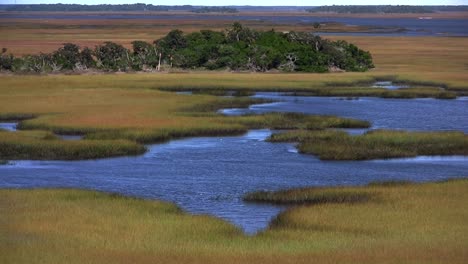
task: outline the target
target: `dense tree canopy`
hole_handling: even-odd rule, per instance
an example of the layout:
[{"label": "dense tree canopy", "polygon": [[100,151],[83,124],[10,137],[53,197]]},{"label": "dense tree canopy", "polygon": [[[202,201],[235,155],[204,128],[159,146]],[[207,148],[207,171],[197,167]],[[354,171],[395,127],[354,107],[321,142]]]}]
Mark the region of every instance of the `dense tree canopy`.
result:
[{"label": "dense tree canopy", "polygon": [[370,53],[362,50],[344,41],[333,42],[305,32],[277,32],[273,30],[263,32],[250,29],[235,22],[230,28],[223,32],[217,32],[206,30],[185,35],[180,30],[173,30],[163,38],[154,42],[158,50],[161,51],[163,60],[177,67],[186,68],[197,68],[218,69],[227,68],[234,70],[266,71],[276,69],[286,71],[327,72],[331,67],[349,71],[364,71],[373,67],[372,60]]},{"label": "dense tree canopy", "polygon": [[143,41],[133,41],[131,51],[117,43],[109,42],[97,46],[92,50],[88,48],[81,49],[76,44],[67,43],[51,54],[28,55],[21,58],[15,58],[3,51],[0,58],[0,69],[13,71],[36,72],[43,72],[67,70],[81,70],[93,68],[106,71],[151,70],[173,67],[188,69],[206,69],[210,70],[225,69],[236,71],[255,71],[262,72],[274,70],[290,72],[298,71],[303,72],[326,72],[331,70],[358,71],[365,71],[374,67],[370,53],[344,41],[330,41],[306,32],[294,32],[258,31],[245,27],[239,23],[234,23],[231,27],[221,32],[207,30],[186,34],[179,30],[172,30],[166,36],[151,43]]}]

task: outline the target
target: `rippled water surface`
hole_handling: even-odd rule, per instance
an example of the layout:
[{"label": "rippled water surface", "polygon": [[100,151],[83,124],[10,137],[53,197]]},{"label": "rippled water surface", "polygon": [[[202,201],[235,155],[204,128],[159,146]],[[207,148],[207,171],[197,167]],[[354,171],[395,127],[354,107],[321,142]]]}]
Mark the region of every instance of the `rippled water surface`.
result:
[{"label": "rippled water surface", "polygon": [[[421,157],[406,159],[362,161],[321,161],[313,156],[298,154],[293,144],[264,142],[272,132],[268,130],[254,130],[242,136],[228,137],[189,138],[151,146],[146,154],[140,156],[84,161],[15,161],[12,165],[0,166],[0,187],[17,188],[42,187],[68,187],[94,189],[174,202],[189,212],[197,214],[210,214],[227,220],[239,226],[248,233],[253,233],[267,226],[268,222],[284,208],[276,206],[244,203],[240,197],[247,192],[261,190],[274,190],[300,186],[357,185],[379,180],[402,179],[416,181],[430,181],[468,175],[468,158],[463,156],[445,157]],[[324,114],[333,114],[370,120],[375,128],[392,128],[422,130],[441,130],[452,129],[468,131],[467,117],[468,100],[401,100],[368,98],[348,101],[335,98],[290,97],[267,93],[263,93],[255,96],[285,100],[278,103],[253,106],[247,110],[258,113],[273,111],[291,111]],[[246,110],[231,110],[224,112],[237,114]]]},{"label": "rippled water surface", "polygon": [[387,99],[367,97],[362,97],[357,100],[344,100],[338,97],[304,97],[286,96],[276,93],[257,93],[256,98],[264,98],[268,99],[279,100],[280,102],[252,106],[247,109],[234,109],[224,110],[222,113],[236,115],[248,113],[283,112],[298,112],[311,114],[330,115],[361,119],[371,121],[373,129],[395,129],[418,130],[459,130],[468,133],[468,101],[465,96],[456,100],[440,100],[428,98],[418,99]]}]

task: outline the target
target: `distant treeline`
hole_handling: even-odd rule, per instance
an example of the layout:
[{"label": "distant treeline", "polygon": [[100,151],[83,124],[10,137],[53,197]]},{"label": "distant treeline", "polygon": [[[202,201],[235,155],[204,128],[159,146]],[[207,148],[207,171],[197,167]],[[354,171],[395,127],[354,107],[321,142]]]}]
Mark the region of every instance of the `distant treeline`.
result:
[{"label": "distant treeline", "polygon": [[326,72],[331,70],[358,71],[365,71],[374,67],[370,53],[342,40],[336,41],[330,41],[306,32],[293,32],[257,31],[243,26],[239,23],[234,23],[230,28],[220,32],[208,30],[186,34],[179,30],[173,30],[164,37],[151,43],[140,41],[131,42],[134,47],[130,50],[116,43],[107,42],[92,49],[86,47],[82,48],[72,43],[67,43],[57,50],[51,53],[45,53],[15,57],[3,49],[0,58],[0,70],[16,72],[34,72],[39,73],[69,71],[82,71],[90,69],[105,71],[157,71],[174,67],[184,69],[203,69],[212,70],[225,69],[235,71],[248,71],[263,72],[273,70],[289,72]]},{"label": "distant treeline", "polygon": [[134,11],[132,12],[143,11],[188,11],[198,13],[208,13],[212,12],[231,13],[235,13],[239,11],[231,7],[207,7],[186,5],[176,6],[157,5],[137,3],[138,4],[131,4],[111,5],[107,4],[93,5],[67,4],[32,4],[10,5],[4,5],[2,9],[6,11],[26,11],[49,12],[107,12],[105,11],[113,12]]},{"label": "distant treeline", "polygon": [[216,13],[214,12],[221,13],[238,13],[238,10],[234,8],[230,7],[203,7],[199,8],[195,8],[191,10],[192,12],[197,13]]},{"label": "distant treeline", "polygon": [[38,11],[49,12],[53,11],[62,12],[82,12],[129,11],[188,11],[198,13],[208,13],[212,12],[231,13],[237,13],[239,10],[244,11],[301,11],[305,10],[309,12],[323,12],[346,13],[428,13],[437,12],[460,11],[468,11],[468,5],[433,6],[388,5],[359,5],[338,5],[313,7],[287,6],[232,6],[228,7],[208,6],[203,6],[181,5],[177,6],[165,5],[157,5],[137,3],[133,4],[109,5],[110,4],[92,5],[66,4],[36,4],[0,5],[0,10],[5,11]]},{"label": "distant treeline", "polygon": [[421,6],[399,5],[333,5],[331,6],[323,6],[315,7],[307,9],[308,12],[322,12],[345,13],[429,13],[449,11],[468,11],[468,6]]},{"label": "distant treeline", "polygon": [[166,6],[159,6],[143,4],[131,4],[111,5],[107,4],[95,5],[64,4],[63,4],[24,4],[19,5],[10,5],[4,10],[9,11],[32,11],[53,12],[57,11],[70,12],[77,12],[86,11],[90,12],[97,11],[167,11],[170,9]]}]

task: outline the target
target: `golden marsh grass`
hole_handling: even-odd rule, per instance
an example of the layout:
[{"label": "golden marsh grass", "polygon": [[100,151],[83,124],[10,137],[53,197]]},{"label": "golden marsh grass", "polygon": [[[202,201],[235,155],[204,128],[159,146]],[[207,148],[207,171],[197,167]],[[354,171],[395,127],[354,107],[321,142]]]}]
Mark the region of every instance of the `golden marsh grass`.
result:
[{"label": "golden marsh grass", "polygon": [[296,130],[288,132],[272,135],[268,140],[272,142],[298,142],[298,148],[301,153],[313,154],[324,160],[358,160],[379,159],[403,157],[414,157],[420,155],[468,155],[468,136],[461,132],[414,132],[383,130],[370,131],[363,135],[351,136],[344,132],[340,131],[306,131]]},{"label": "golden marsh grass", "polygon": [[464,203],[468,197],[468,180],[459,180],[435,183],[382,186],[328,188],[323,190],[331,193],[362,192],[377,198],[361,203],[329,203],[310,206],[293,207],[279,216],[268,229],[252,237],[246,236],[233,226],[212,217],[187,215],[170,203],[142,200],[88,191],[70,190],[0,190],[0,205],[2,212],[0,235],[0,262],[5,263],[30,263],[32,259],[37,263],[153,263],[160,261],[166,263],[306,263],[313,262],[324,263],[465,263],[468,257],[467,225],[468,210]]},{"label": "golden marsh grass", "polygon": [[[245,107],[259,100],[247,98],[223,98],[205,95],[180,95],[169,92],[163,92],[153,88],[160,82],[154,79],[155,76],[133,74],[135,75],[116,75],[78,76],[24,76],[17,78],[13,76],[3,77],[5,86],[0,87],[0,119],[23,119],[28,116],[36,118],[21,121],[19,128],[27,130],[46,130],[61,134],[82,134],[88,140],[67,143],[51,140],[32,140],[25,137],[23,143],[21,138],[25,133],[2,132],[6,136],[0,138],[0,143],[5,146],[0,155],[1,159],[59,159],[53,152],[39,151],[44,145],[49,145],[51,151],[70,146],[75,148],[94,146],[98,153],[90,153],[86,157],[82,157],[76,153],[76,158],[96,158],[103,156],[104,150],[98,150],[99,146],[109,150],[109,156],[126,154],[118,149],[127,149],[129,154],[142,153],[143,146],[130,148],[130,141],[142,143],[154,143],[182,137],[202,136],[238,135],[252,128],[267,128],[290,129],[306,128],[311,126],[323,129],[329,127],[369,127],[367,122],[340,118],[281,114],[270,114],[254,116],[229,117],[214,113],[220,108]],[[93,140],[111,140],[101,144]],[[29,145],[24,148],[19,147],[27,141]],[[74,159],[69,154],[63,159]],[[173,81],[176,75],[169,75]],[[60,153],[70,153],[64,149]]]}]

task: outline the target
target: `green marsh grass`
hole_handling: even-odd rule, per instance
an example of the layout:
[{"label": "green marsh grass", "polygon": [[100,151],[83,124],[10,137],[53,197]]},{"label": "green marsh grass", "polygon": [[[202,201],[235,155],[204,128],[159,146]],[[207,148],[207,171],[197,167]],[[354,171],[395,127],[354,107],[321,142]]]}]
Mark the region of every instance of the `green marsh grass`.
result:
[{"label": "green marsh grass", "polygon": [[[229,117],[215,112],[220,108],[245,107],[254,103],[263,103],[269,101],[241,97],[227,98],[205,95],[181,95],[138,86],[135,81],[125,84],[114,82],[114,77],[99,75],[92,83],[87,76],[46,76],[36,77],[28,76],[10,81],[9,85],[0,87],[0,115],[8,119],[33,118],[21,121],[17,128],[25,131],[38,130],[53,132],[57,134],[73,134],[84,135],[85,140],[73,142],[64,142],[56,140],[29,139],[27,133],[8,134],[4,137],[0,137],[0,142],[4,147],[0,159],[60,159],[60,155],[64,155],[63,159],[97,158],[101,157],[141,153],[144,148],[141,144],[158,143],[182,137],[239,135],[253,128],[266,128],[289,129],[313,127],[319,128],[338,127],[369,127],[368,122],[334,117],[324,117],[287,114],[269,114],[254,116]],[[39,84],[33,87],[33,81]]]},{"label": "green marsh grass", "polygon": [[37,117],[37,116],[33,114],[23,113],[17,114],[19,113],[0,113],[0,121],[18,121],[30,119]]},{"label": "green marsh grass", "polygon": [[363,187],[348,187],[344,186],[332,187],[306,187],[289,189],[274,191],[259,191],[248,193],[242,197],[245,202],[265,203],[287,205],[308,205],[331,204],[337,204],[377,202],[379,201],[379,194],[375,191],[374,187],[400,187],[410,185],[415,185],[416,183],[404,180],[391,180],[387,181],[374,181],[369,183]]},{"label": "green marsh grass", "polygon": [[270,142],[298,142],[298,148],[301,153],[313,154],[324,160],[359,160],[378,159],[408,157],[414,157],[420,155],[468,155],[468,136],[461,132],[414,132],[381,130],[371,131],[363,135],[352,136],[342,131],[301,131],[301,130],[282,133],[272,135],[269,139]]},{"label": "green marsh grass", "polygon": [[[379,263],[465,263],[467,258],[468,234],[467,219],[468,179],[436,183],[410,184],[390,187],[377,186],[322,188],[323,192],[337,193],[369,193],[371,200],[351,203],[322,203],[292,207],[279,215],[267,229],[254,236],[247,236],[234,226],[213,217],[188,215],[170,203],[136,199],[90,191],[74,190],[7,190],[0,190],[0,207],[2,211],[0,218],[0,263],[7,263],[62,263],[284,263]],[[313,194],[317,188],[311,188]]]},{"label": "green marsh grass", "polygon": [[135,155],[145,153],[145,147],[132,141],[122,140],[108,140],[92,141],[88,140],[74,141],[69,141],[59,140],[56,136],[49,132],[43,131],[29,131],[7,132],[0,131],[0,159],[7,159],[11,160],[16,159],[53,160],[65,160],[92,159],[128,155]]},{"label": "green marsh grass", "polygon": [[354,203],[363,203],[375,198],[372,193],[363,191],[342,191],[339,189],[335,189],[331,191],[329,189],[321,188],[305,188],[303,189],[285,190],[273,192],[262,191],[250,193],[244,196],[243,200],[248,202],[265,203],[288,205],[301,205],[305,204],[310,205],[324,204],[331,203],[329,204]]},{"label": "green marsh grass", "polygon": [[[293,85],[286,87],[278,85],[273,85],[269,88],[260,86],[257,87],[232,85],[228,86],[223,85],[215,86],[208,85],[204,87],[174,86],[170,86],[158,88],[163,91],[170,91],[175,92],[190,91],[196,94],[207,94],[220,96],[232,93],[238,96],[245,96],[250,95],[256,91],[282,92],[297,96],[337,96],[370,97],[395,98],[426,98],[449,99],[456,99],[458,95],[464,95],[464,90],[460,89],[448,90],[446,84],[427,81],[409,80],[398,79],[398,76],[380,76],[366,77],[365,75],[360,79],[352,79],[345,81],[334,81],[316,82],[307,87],[301,87]],[[391,90],[371,86],[378,81],[391,81],[399,85],[411,86],[410,87]]]}]

